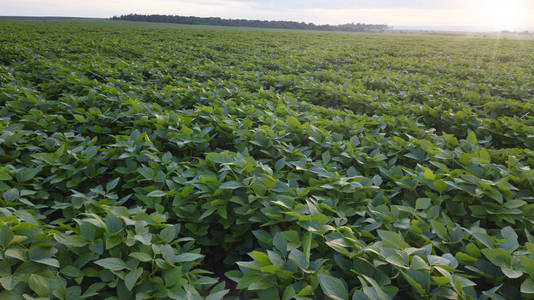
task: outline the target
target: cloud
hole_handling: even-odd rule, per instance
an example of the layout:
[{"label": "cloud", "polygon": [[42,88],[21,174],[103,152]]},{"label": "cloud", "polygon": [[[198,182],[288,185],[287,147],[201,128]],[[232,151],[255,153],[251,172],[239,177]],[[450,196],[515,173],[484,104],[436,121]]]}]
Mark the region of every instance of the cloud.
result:
[{"label": "cloud", "polygon": [[355,0],[351,1],[347,0],[332,0],[328,1],[322,0],[235,0],[237,1],[250,4],[254,7],[275,7],[281,9],[351,9],[390,8],[402,8],[425,9],[452,9],[460,7],[466,1],[456,0],[436,0],[432,1],[426,0],[380,0],[376,1],[366,0]]},{"label": "cloud", "polygon": [[93,0],[89,1],[73,0],[2,0],[2,5],[1,15],[50,16],[105,17],[130,13],[191,15],[205,17],[212,16],[228,18],[256,19],[269,20],[290,20],[308,22],[313,22],[319,24],[336,24],[352,22],[378,23],[399,26],[482,26],[489,21],[483,19],[480,15],[489,5],[512,6],[520,6],[528,22],[527,27],[534,27],[534,15],[534,0],[374,0],[232,0]]}]

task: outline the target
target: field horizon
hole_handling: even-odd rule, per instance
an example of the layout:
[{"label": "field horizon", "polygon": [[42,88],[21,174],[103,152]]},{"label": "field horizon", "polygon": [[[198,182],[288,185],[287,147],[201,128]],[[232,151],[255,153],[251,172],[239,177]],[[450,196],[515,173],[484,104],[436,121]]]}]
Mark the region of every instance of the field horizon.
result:
[{"label": "field horizon", "polygon": [[[405,26],[400,25],[396,26],[391,26],[391,29],[385,30],[384,33],[414,34],[454,36],[459,36],[488,38],[534,39],[534,28],[530,28],[525,31],[514,31],[492,30],[482,27],[456,26]],[[129,26],[144,26],[149,27],[159,25],[162,27],[168,27],[173,25],[178,26],[191,26],[191,28],[206,26],[210,26],[213,28],[221,28],[225,29],[240,28],[259,30],[288,30],[288,29],[264,28],[240,26],[226,26],[204,25],[193,25],[170,23],[148,22],[144,22],[117,20],[111,20],[111,17],[107,18],[81,17],[55,16],[0,16],[0,20],[36,21],[53,22],[70,22],[91,25],[111,25],[110,21],[119,23],[117,25]],[[289,30],[306,31],[320,31],[318,30],[308,30],[290,29]],[[331,32],[342,32],[340,31],[328,31]]]}]

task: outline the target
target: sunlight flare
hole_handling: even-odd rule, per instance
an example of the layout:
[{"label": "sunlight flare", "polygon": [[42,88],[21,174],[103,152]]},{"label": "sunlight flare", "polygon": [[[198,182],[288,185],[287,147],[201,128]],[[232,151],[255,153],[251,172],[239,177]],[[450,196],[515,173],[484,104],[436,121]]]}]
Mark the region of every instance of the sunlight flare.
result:
[{"label": "sunlight flare", "polygon": [[517,30],[525,26],[527,22],[527,8],[526,1],[522,0],[489,0],[486,5],[482,9],[482,22],[496,30]]}]

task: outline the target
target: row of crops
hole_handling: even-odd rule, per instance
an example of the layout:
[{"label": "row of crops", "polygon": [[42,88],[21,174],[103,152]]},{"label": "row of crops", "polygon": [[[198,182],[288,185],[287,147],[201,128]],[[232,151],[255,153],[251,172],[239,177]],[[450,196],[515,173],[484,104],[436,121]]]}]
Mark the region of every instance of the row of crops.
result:
[{"label": "row of crops", "polygon": [[534,114],[534,41],[522,41],[359,34],[268,31],[171,29],[0,21],[0,299],[259,299],[263,300],[348,299],[534,299]]}]

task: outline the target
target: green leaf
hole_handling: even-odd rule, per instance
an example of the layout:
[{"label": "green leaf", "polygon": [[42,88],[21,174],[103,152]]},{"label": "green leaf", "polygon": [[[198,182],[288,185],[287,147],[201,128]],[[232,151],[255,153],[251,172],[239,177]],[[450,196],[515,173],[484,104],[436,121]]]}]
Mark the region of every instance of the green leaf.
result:
[{"label": "green leaf", "polygon": [[305,236],[303,240],[303,248],[306,261],[306,265],[309,265],[310,263],[311,250],[312,232],[308,232],[304,234],[306,235]]},{"label": "green leaf", "polygon": [[360,144],[360,138],[359,140],[358,136],[353,136],[350,138],[350,142],[355,146],[359,146]]},{"label": "green leaf", "polygon": [[115,179],[111,181],[106,184],[106,191],[108,192],[114,189],[118,184],[120,180],[120,178],[115,178]]},{"label": "green leaf", "polygon": [[430,276],[429,276],[427,271],[423,271],[407,270],[406,272],[402,271],[401,272],[404,278],[416,289],[418,293],[422,296],[426,295],[426,289],[428,289],[430,285]]},{"label": "green leaf", "polygon": [[4,253],[5,256],[14,258],[18,259],[22,261],[26,261],[26,257],[25,252],[23,249],[11,248],[7,249],[6,249]]},{"label": "green leaf", "polygon": [[176,225],[169,226],[161,230],[160,234],[161,238],[167,242],[168,243],[172,242],[177,236],[180,231],[181,226],[178,224]]},{"label": "green leaf", "polygon": [[500,246],[503,248],[511,252],[512,252],[518,249],[519,245],[518,240],[518,236],[514,229],[508,226],[502,229],[501,230],[501,234],[505,240],[505,242]]},{"label": "green leaf", "polygon": [[275,169],[276,171],[280,171],[286,164],[285,158],[282,158],[278,160],[277,161],[275,164]]},{"label": "green leaf", "polygon": [[7,181],[12,179],[12,176],[10,176],[9,171],[4,169],[0,169],[0,181]]},{"label": "green leaf", "polygon": [[85,117],[83,115],[77,114],[73,114],[73,117],[79,122],[85,122]]},{"label": "green leaf", "polygon": [[251,254],[254,260],[266,266],[271,265],[271,262],[267,254],[264,253],[259,251],[252,251]]},{"label": "green leaf", "polygon": [[258,291],[257,293],[259,297],[259,300],[280,300],[280,297],[278,289],[279,288],[273,287],[271,288],[270,288]]},{"label": "green leaf", "polygon": [[486,248],[481,250],[481,251],[488,260],[493,264],[499,267],[504,266],[509,266],[511,263],[512,256],[510,252],[504,249],[500,248],[496,248],[492,249],[490,248]]},{"label": "green leaf", "polygon": [[297,249],[293,249],[289,254],[288,259],[292,261],[299,267],[303,269],[307,269],[308,268],[308,264],[305,257],[304,253]]},{"label": "green leaf", "polygon": [[13,239],[14,238],[14,234],[9,228],[7,225],[0,225],[0,247],[5,249]]},{"label": "green leaf", "polygon": [[154,190],[147,194],[148,197],[164,197],[167,193],[163,191],[159,190]]},{"label": "green leaf", "polygon": [[76,267],[71,265],[68,265],[61,269],[61,273],[62,273],[72,278],[76,278],[85,276],[85,272],[84,274],[80,269]]},{"label": "green leaf", "polygon": [[359,290],[356,290],[353,295],[351,299],[354,300],[375,300],[370,298],[365,294],[365,293]]},{"label": "green leaf", "polygon": [[287,121],[290,128],[300,128],[301,126],[299,120],[292,116],[288,116]]},{"label": "green leaf", "polygon": [[348,300],[348,291],[346,286],[342,280],[331,276],[326,274],[322,273],[318,275],[319,283],[324,294],[332,299],[339,300]]},{"label": "green leaf", "polygon": [[498,190],[493,188],[490,188],[484,192],[491,198],[500,204],[503,204],[503,198],[502,194]]},{"label": "green leaf", "polygon": [[422,258],[418,256],[413,256],[411,260],[410,267],[411,269],[416,270],[428,270],[429,268],[428,264]]},{"label": "green leaf", "polygon": [[466,139],[470,144],[474,145],[478,145],[478,141],[476,136],[474,132],[470,130],[468,130],[468,134]]},{"label": "green leaf", "polygon": [[221,300],[225,297],[224,296],[228,294],[230,290],[226,289],[211,293],[204,299],[207,300]]},{"label": "green leaf", "polygon": [[231,189],[231,190],[240,188],[244,186],[242,183],[235,181],[227,181],[229,182],[225,182],[218,187],[221,189]]},{"label": "green leaf", "polygon": [[521,263],[521,265],[529,275],[532,278],[534,278],[534,259],[532,259],[526,256],[519,256],[519,259]]},{"label": "green leaf", "polygon": [[282,300],[289,300],[296,296],[296,293],[294,288],[293,285],[288,285],[284,290],[283,294],[282,295]]},{"label": "green leaf", "polygon": [[119,217],[110,214],[105,217],[104,220],[103,220],[106,226],[106,227],[109,231],[112,234],[116,233],[122,230],[123,226],[123,223]]},{"label": "green leaf", "polygon": [[428,208],[432,204],[432,200],[429,198],[418,198],[416,201],[416,209],[420,209],[423,210]]},{"label": "green leaf", "polygon": [[534,280],[530,278],[526,278],[521,285],[520,289],[521,293],[528,294],[534,294]]},{"label": "green leaf", "polygon": [[94,263],[106,269],[114,271],[119,271],[128,268],[125,262],[119,258],[106,258],[95,261]]},{"label": "green leaf", "polygon": [[223,164],[230,163],[234,162],[234,158],[231,152],[227,151],[222,151],[224,152],[214,153],[210,153],[206,155],[206,158],[211,161],[217,163]]},{"label": "green leaf", "polygon": [[204,257],[204,255],[195,253],[185,253],[177,255],[176,255],[173,260],[173,262],[179,263],[182,262],[190,262]]},{"label": "green leaf", "polygon": [[436,177],[432,170],[428,168],[424,168],[424,178],[430,180],[435,180],[435,176]]},{"label": "green leaf", "polygon": [[[494,239],[493,237],[488,235],[485,230],[479,227],[475,227],[471,229],[471,234],[481,243],[485,246],[489,248],[493,248],[495,245]],[[474,256],[476,255],[471,255]]]},{"label": "green leaf", "polygon": [[284,258],[287,254],[287,242],[285,237],[283,233],[279,232],[275,234],[273,241],[273,246],[280,251],[280,253]]},{"label": "green leaf", "polygon": [[447,183],[444,181],[440,179],[433,181],[433,185],[439,193],[443,193],[447,191],[449,187]]},{"label": "green leaf", "polygon": [[[10,291],[14,288],[14,284],[16,284],[17,283],[13,281],[13,276],[7,276],[3,277],[0,277],[0,286],[4,288],[6,291]],[[4,294],[3,295],[0,291],[0,296],[3,296]],[[8,299],[10,298],[5,298]]]},{"label": "green leaf", "polygon": [[3,193],[3,199],[7,202],[13,202],[19,199],[19,193],[18,189],[14,188],[12,188]]},{"label": "green leaf", "polygon": [[138,268],[136,269],[131,271],[125,276],[124,281],[126,288],[131,291],[135,285],[135,284],[143,272],[143,268]]},{"label": "green leaf", "polygon": [[59,243],[64,245],[68,247],[72,247],[77,248],[83,247],[88,244],[80,237],[82,236],[74,235],[68,235],[64,233],[57,233],[53,235],[55,240]]},{"label": "green leaf", "polygon": [[48,279],[40,275],[36,274],[30,274],[29,278],[28,279],[28,285],[32,291],[33,291],[38,295],[41,297],[48,297],[50,293],[50,284]]},{"label": "green leaf", "polygon": [[245,273],[241,279],[239,281],[236,288],[241,289],[248,288],[251,284],[256,283],[262,281],[263,277],[264,276],[260,273],[255,271],[250,271],[246,273]]},{"label": "green leaf", "polygon": [[32,260],[34,261],[38,263],[39,263],[51,266],[57,268],[61,267],[60,266],[60,264],[58,260],[53,258],[41,258],[43,259]]},{"label": "green leaf", "polygon": [[395,232],[380,230],[378,230],[378,234],[382,240],[383,243],[385,247],[393,248],[402,250],[410,246],[406,243],[401,235]]},{"label": "green leaf", "polygon": [[514,279],[520,278],[523,274],[523,272],[519,270],[517,270],[507,266],[501,266],[501,270],[505,276],[509,278]]},{"label": "green leaf", "polygon": [[152,256],[147,253],[141,252],[133,252],[128,255],[132,257],[133,257],[142,262],[148,262],[152,260]]}]

